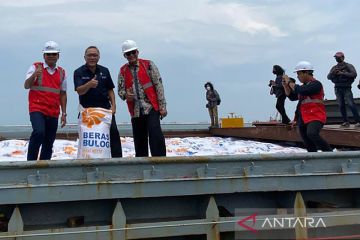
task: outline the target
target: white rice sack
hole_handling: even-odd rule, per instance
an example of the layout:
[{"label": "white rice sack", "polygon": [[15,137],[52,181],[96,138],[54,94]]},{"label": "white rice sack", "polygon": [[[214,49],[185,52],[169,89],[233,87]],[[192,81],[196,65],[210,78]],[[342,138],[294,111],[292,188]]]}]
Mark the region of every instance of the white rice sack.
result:
[{"label": "white rice sack", "polygon": [[54,160],[71,159],[75,159],[77,158],[78,146],[78,142],[76,141],[72,141],[59,139],[54,142],[52,158],[50,159]]},{"label": "white rice sack", "polygon": [[79,139],[77,159],[82,159],[107,158],[111,158],[110,139],[110,128],[112,117],[112,111],[107,109],[99,108],[85,108],[80,107],[79,128]]},{"label": "white rice sack", "polygon": [[5,141],[0,141],[0,159],[6,159],[12,161],[21,161],[26,160],[27,150],[27,141],[21,140],[3,140]]}]

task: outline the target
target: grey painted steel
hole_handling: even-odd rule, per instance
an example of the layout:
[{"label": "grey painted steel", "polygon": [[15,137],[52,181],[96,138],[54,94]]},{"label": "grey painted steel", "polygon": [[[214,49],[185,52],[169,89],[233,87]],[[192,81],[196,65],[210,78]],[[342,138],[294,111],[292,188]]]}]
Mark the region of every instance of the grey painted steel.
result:
[{"label": "grey painted steel", "polygon": [[[246,229],[238,226],[236,222],[248,216],[228,217],[218,217],[218,214],[203,219],[179,221],[132,224],[125,224],[125,216],[118,215],[114,210],[113,223],[114,224],[110,225],[91,227],[67,228],[60,229],[29,231],[23,231],[23,226],[19,226],[17,230],[13,229],[7,233],[0,234],[0,239],[7,239],[15,237],[22,237],[22,239],[113,239],[130,239],[183,236],[192,235],[208,234],[207,239],[220,239],[219,232],[233,232],[235,228],[239,232],[246,232]],[[342,211],[320,213],[310,213],[306,217],[322,218],[326,223],[326,227],[331,227],[347,225],[357,225],[360,221],[360,210]],[[276,218],[280,215],[260,215],[257,219],[256,223],[253,227],[260,230],[264,223],[266,218]],[[217,206],[213,198],[211,198],[206,212],[216,211]],[[277,229],[287,230],[293,228],[286,226],[281,228],[277,227],[270,228],[268,224],[262,230]],[[21,223],[21,216],[19,216],[19,212],[16,208],[14,214],[17,221]],[[124,222],[118,226],[115,217],[122,217],[122,219],[117,219]],[[282,214],[281,217],[295,217],[291,214]],[[212,235],[213,233],[218,235]]]},{"label": "grey painted steel", "polygon": [[[297,191],[310,191],[312,198],[317,199],[317,192],[323,197],[329,195],[341,198],[332,192],[347,191],[352,194],[353,189],[359,189],[360,161],[360,151],[348,152],[318,153],[244,155],[191,157],[143,158],[135,158],[84,160],[72,160],[25,162],[0,162],[0,211],[11,213],[8,232],[0,233],[0,237],[21,235],[21,239],[133,239],[156,237],[180,236],[204,234],[209,239],[219,239],[221,232],[234,231],[235,217],[221,217],[219,211],[221,205],[237,207],[246,207],[252,204],[271,204],[272,198],[262,198],[261,193]],[[65,224],[67,218],[75,216],[82,213],[89,222],[84,226],[69,229]],[[344,199],[336,201],[343,203],[350,202],[344,193]]]},{"label": "grey painted steel", "polygon": [[[4,204],[50,202],[102,199],[172,196],[239,192],[293,190],[352,188],[358,188],[356,180],[359,176],[360,151],[349,152],[302,154],[295,154],[291,155],[279,154],[225,156],[199,157],[133,158],[98,160],[80,160],[0,163],[0,202]],[[299,183],[295,185],[291,181],[291,179]]]}]

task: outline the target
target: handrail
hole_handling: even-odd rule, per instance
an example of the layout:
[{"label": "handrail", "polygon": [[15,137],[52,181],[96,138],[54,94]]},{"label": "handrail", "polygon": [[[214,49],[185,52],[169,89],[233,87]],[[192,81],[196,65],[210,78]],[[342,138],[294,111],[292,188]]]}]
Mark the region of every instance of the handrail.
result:
[{"label": "handrail", "polygon": [[249,161],[276,161],[299,160],[312,160],[328,158],[331,159],[344,159],[342,158],[360,159],[360,151],[349,151],[345,152],[330,152],[308,153],[275,154],[255,154],[233,155],[209,156],[192,156],[170,157],[130,157],[122,158],[102,159],[80,160],[76,159],[72,160],[52,160],[30,161],[14,161],[0,162],[0,170],[5,169],[14,168],[19,169],[24,168],[28,169],[35,168],[50,168],[73,167],[92,167],[100,165],[104,166],[121,165],[139,165],[156,164],[160,165],[167,164],[204,163],[234,162]]}]

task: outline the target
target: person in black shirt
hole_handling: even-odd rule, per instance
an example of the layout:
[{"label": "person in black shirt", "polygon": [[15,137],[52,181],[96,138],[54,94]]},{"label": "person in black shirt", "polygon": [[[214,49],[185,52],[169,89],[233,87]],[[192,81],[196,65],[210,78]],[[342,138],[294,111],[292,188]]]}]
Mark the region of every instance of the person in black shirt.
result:
[{"label": "person in black shirt", "polygon": [[282,123],[285,124],[289,124],[290,120],[286,113],[285,106],[286,95],[285,94],[284,88],[282,85],[282,76],[283,76],[285,72],[283,68],[282,67],[278,65],[274,65],[273,68],[273,74],[277,75],[275,80],[270,80],[269,86],[272,88],[272,94],[274,94],[277,99],[276,106],[276,108],[280,114],[282,118]]},{"label": "person in black shirt", "polygon": [[96,107],[107,109],[111,109],[113,113],[110,129],[110,145],[112,157],[122,157],[122,150],[120,136],[116,123],[115,116],[116,110],[116,106],[114,90],[114,85],[109,71],[107,68],[97,64],[100,58],[100,54],[99,49],[95,46],[89,46],[85,51],[85,56],[84,56],[86,63],[74,71],[74,80],[75,90],[79,95],[80,104],[85,108]]}]

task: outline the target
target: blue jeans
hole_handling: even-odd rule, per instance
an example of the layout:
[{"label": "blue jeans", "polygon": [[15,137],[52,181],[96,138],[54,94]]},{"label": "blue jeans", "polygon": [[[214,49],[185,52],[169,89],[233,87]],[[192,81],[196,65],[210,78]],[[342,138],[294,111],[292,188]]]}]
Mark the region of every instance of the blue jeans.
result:
[{"label": "blue jeans", "polygon": [[335,88],[335,92],[336,96],[339,106],[340,110],[343,120],[343,122],[349,122],[348,120],[346,108],[346,102],[353,114],[355,122],[358,123],[360,122],[360,119],[358,111],[354,101],[353,95],[351,89],[352,88]]},{"label": "blue jeans", "polygon": [[46,116],[40,112],[31,112],[30,115],[30,120],[32,125],[33,131],[31,135],[28,147],[28,151],[27,160],[37,160],[40,147],[41,146],[40,160],[47,160],[51,159],[53,144],[55,140],[58,124],[58,118]]}]

